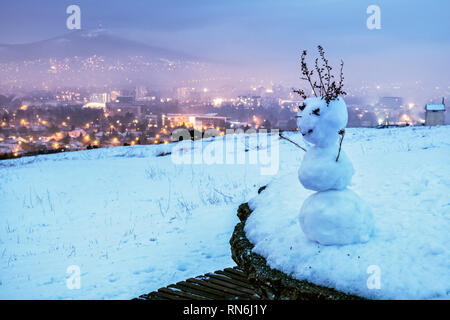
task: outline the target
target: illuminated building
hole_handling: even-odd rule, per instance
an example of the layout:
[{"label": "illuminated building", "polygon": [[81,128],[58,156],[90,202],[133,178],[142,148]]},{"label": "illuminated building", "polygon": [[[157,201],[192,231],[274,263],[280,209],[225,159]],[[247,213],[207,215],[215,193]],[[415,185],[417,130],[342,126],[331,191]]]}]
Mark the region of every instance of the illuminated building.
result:
[{"label": "illuminated building", "polygon": [[427,104],[425,107],[425,125],[427,126],[444,125],[445,120],[444,111],[445,113],[445,108],[444,97],[441,104]]},{"label": "illuminated building", "polygon": [[140,105],[135,104],[134,101],[133,97],[123,96],[118,96],[114,102],[106,103],[106,113],[111,116],[120,115],[125,115],[128,113],[132,114],[137,117],[140,117],[142,114],[142,106]]},{"label": "illuminated building", "polygon": [[220,128],[222,129],[226,127],[227,118],[213,114],[206,114],[202,115],[196,114],[169,114],[165,115],[162,115],[162,125],[163,127],[167,126],[173,128],[182,126],[191,127],[199,130],[209,128]]}]

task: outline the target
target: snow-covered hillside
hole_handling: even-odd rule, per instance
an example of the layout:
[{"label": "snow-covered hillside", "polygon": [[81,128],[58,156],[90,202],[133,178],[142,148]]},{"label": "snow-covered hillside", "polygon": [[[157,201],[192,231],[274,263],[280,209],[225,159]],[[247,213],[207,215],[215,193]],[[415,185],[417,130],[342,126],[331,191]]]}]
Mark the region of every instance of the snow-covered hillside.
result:
[{"label": "snow-covered hillside", "polygon": [[[297,179],[297,171],[304,152],[285,140],[279,140],[279,170],[273,175],[263,175],[258,164],[175,164],[171,155],[157,156],[170,151],[178,144],[151,146],[120,147],[24,158],[0,162],[0,299],[128,299],[180,280],[232,265],[228,240],[237,221],[236,210],[239,204],[255,197],[260,185],[280,183],[287,175]],[[411,127],[394,129],[348,129],[344,145],[345,152],[353,162],[356,172],[352,189],[361,194],[374,210],[388,209],[405,213],[423,211],[423,233],[436,233],[436,240],[429,252],[439,251],[439,255],[449,258],[448,244],[450,239],[439,231],[447,230],[450,213],[450,164],[450,127]],[[79,266],[81,273],[81,289],[69,290],[66,284],[68,277],[67,268],[72,265]],[[246,144],[247,154],[267,152],[264,144],[251,143],[257,138],[253,134]],[[439,230],[426,225],[426,215],[442,217],[442,222],[448,224]],[[284,219],[281,201],[271,201],[273,220]],[[222,139],[195,142],[195,153],[200,152],[199,144],[220,145]],[[304,146],[300,134],[285,134]],[[181,143],[185,152],[191,149],[191,143],[186,141]],[[440,267],[448,272],[450,268],[448,264]],[[402,228],[402,224],[394,224],[393,228]],[[310,191],[299,190],[300,196]],[[329,261],[328,267],[333,269],[333,261]],[[383,219],[390,220],[387,214]]]}]

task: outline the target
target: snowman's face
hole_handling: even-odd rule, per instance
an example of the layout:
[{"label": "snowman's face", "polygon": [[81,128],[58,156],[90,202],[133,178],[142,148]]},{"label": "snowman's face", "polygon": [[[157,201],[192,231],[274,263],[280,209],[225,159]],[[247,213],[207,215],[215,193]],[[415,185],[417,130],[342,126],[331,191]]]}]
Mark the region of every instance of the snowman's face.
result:
[{"label": "snowman's face", "polygon": [[317,129],[317,123],[321,121],[323,113],[326,111],[327,106],[325,101],[320,98],[308,98],[304,100],[303,104],[299,106],[297,117],[297,123],[299,130],[304,138],[308,141],[313,143],[314,138],[312,138],[315,134],[314,130]]},{"label": "snowman's face", "polygon": [[312,97],[304,100],[303,104],[299,106],[299,109],[297,117],[297,124],[299,129],[305,140],[318,146],[328,146],[337,142],[340,136],[338,132],[342,129],[346,127],[348,118],[347,108],[343,98],[332,100],[328,105],[325,100],[319,97]]}]

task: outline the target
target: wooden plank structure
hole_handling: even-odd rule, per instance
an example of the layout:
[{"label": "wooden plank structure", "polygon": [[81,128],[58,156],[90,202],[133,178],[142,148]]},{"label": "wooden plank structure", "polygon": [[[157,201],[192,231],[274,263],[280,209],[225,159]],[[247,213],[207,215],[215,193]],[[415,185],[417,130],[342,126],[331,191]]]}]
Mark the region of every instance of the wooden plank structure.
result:
[{"label": "wooden plank structure", "polygon": [[142,295],[137,299],[141,300],[258,300],[262,298],[256,292],[254,288],[248,280],[246,275],[242,270],[236,267],[217,271],[176,283],[163,288],[158,289],[157,291]]}]

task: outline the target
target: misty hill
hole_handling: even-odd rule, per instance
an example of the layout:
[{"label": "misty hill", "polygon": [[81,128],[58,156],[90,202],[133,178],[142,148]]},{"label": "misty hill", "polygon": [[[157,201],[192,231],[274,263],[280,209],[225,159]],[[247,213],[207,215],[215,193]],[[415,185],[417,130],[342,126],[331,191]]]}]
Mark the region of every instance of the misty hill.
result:
[{"label": "misty hill", "polygon": [[64,35],[45,40],[24,44],[0,44],[0,62],[11,62],[40,59],[75,57],[73,56],[86,57],[94,55],[104,56],[110,58],[117,58],[129,56],[143,56],[149,59],[193,60],[193,57],[183,53],[167,49],[157,47],[147,44],[122,38],[117,36],[106,30],[96,29],[98,30],[82,30],[74,31]]},{"label": "misty hill", "polygon": [[54,38],[26,44],[0,45],[0,87],[9,89],[13,88],[32,89],[41,88],[46,90],[57,87],[87,87],[92,86],[97,87],[106,85],[121,86],[138,83],[166,86],[173,86],[182,81],[190,79],[198,79],[210,77],[210,63],[202,59],[196,58],[184,53],[122,38],[104,30],[79,30]]}]

